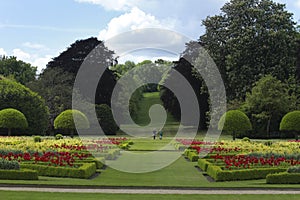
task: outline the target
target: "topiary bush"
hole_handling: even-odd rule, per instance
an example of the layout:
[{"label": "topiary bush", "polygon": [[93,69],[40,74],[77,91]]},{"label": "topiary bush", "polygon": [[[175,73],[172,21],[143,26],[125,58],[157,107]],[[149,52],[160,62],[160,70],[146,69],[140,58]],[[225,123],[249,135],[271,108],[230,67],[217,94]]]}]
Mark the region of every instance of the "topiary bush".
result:
[{"label": "topiary bush", "polygon": [[95,107],[98,120],[101,127],[103,131],[106,135],[116,135],[116,133],[119,129],[119,128],[115,122],[113,117],[111,109],[108,105],[104,104],[100,104],[102,105],[96,105],[96,107]]},{"label": "topiary bush", "polygon": [[15,109],[11,108],[7,108],[0,111],[0,127],[3,128],[7,128],[8,130],[8,136],[11,136],[11,129],[17,128],[24,129],[28,127],[28,124],[26,118],[23,113]]},{"label": "topiary bush", "polygon": [[11,161],[4,159],[0,159],[0,169],[7,170],[19,170],[20,168],[19,162],[17,161]]},{"label": "topiary bush", "polygon": [[33,140],[34,140],[35,143],[41,142],[42,140],[40,136],[34,136]]},{"label": "topiary bush", "polygon": [[[85,129],[89,128],[89,122],[86,116],[81,112],[77,110],[67,110],[58,115],[54,121],[54,128],[57,129],[63,129],[70,130],[71,132],[71,137],[75,136],[74,135],[74,130],[75,132],[76,128],[81,129]],[[75,123],[76,121],[76,125],[75,127]]]},{"label": "topiary bush", "polygon": [[27,120],[28,124],[28,128],[20,133],[24,134],[37,135],[41,134],[47,130],[48,125],[49,113],[44,101],[38,94],[33,92],[29,89],[21,84],[5,78],[0,77],[0,110],[7,108],[13,108],[18,110],[24,114]]},{"label": "topiary bush", "polygon": [[232,133],[233,139],[234,140],[235,140],[237,131],[238,132],[243,132],[247,131],[252,130],[252,126],[250,121],[246,114],[238,110],[233,110],[226,112],[221,118],[218,124],[218,129],[221,130]]},{"label": "topiary bush", "polygon": [[55,137],[56,141],[57,140],[63,139],[63,135],[61,134],[56,134]]},{"label": "topiary bush", "polygon": [[292,111],[294,112],[290,112],[283,117],[280,124],[280,130],[283,131],[291,131],[295,132],[296,140],[298,140],[298,134],[300,131],[300,111]]}]

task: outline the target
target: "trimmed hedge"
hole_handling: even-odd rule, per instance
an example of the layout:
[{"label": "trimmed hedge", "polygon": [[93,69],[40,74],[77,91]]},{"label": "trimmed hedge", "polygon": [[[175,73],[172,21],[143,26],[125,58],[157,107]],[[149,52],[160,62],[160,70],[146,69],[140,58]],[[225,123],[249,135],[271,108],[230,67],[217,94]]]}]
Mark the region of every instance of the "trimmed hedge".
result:
[{"label": "trimmed hedge", "polygon": [[300,184],[300,173],[293,173],[283,172],[281,173],[271,174],[267,175],[266,179],[266,183],[271,184]]},{"label": "trimmed hedge", "polygon": [[198,166],[201,170],[206,172],[209,165],[213,164],[211,163],[205,159],[199,159],[198,162]]},{"label": "trimmed hedge", "polygon": [[188,155],[188,159],[192,162],[197,162],[199,158],[199,155],[195,152],[190,152]]},{"label": "trimmed hedge", "polygon": [[33,170],[24,169],[20,170],[0,170],[0,179],[5,180],[38,180],[38,175],[37,171]]},{"label": "trimmed hedge", "polygon": [[230,170],[222,170],[220,166],[210,165],[208,165],[207,172],[208,175],[212,177],[215,181],[232,181],[243,180],[247,180],[264,179],[269,174],[281,172],[283,172],[287,170],[286,168],[262,168],[250,169]]},{"label": "trimmed hedge", "polygon": [[105,163],[105,158],[86,158],[88,159],[80,160],[76,160],[77,163],[95,163],[97,169],[102,169],[104,167]]},{"label": "trimmed hedge", "polygon": [[42,176],[59,177],[79,178],[85,179],[91,177],[96,171],[96,164],[94,163],[84,163],[83,165],[78,168],[57,167],[52,166],[48,166],[36,164],[21,164],[21,168],[24,169],[28,169],[37,170],[38,174],[38,175]]}]

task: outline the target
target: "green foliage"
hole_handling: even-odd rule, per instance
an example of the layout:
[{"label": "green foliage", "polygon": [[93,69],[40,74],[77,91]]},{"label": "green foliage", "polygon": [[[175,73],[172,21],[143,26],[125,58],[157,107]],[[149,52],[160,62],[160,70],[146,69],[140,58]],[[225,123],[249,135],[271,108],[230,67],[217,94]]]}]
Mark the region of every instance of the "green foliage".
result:
[{"label": "green foliage", "polygon": [[279,173],[271,174],[267,175],[266,179],[266,183],[271,184],[300,184],[300,173],[295,173],[281,172],[283,173]]},{"label": "green foliage", "polygon": [[289,168],[288,168],[287,172],[290,173],[300,173],[300,166],[293,166]]},{"label": "green foliage", "polygon": [[24,114],[27,120],[28,124],[28,128],[26,133],[31,134],[41,134],[47,129],[48,123],[48,119],[49,115],[47,107],[46,107],[43,99],[37,94],[33,92],[29,89],[22,85],[13,81],[0,77],[0,110],[7,108],[13,108],[18,110]]},{"label": "green foliage", "polygon": [[251,142],[251,141],[248,137],[244,137],[243,139],[242,137],[242,141],[247,142]]},{"label": "green foliage", "polygon": [[5,57],[0,57],[0,74],[6,77],[9,77],[13,79],[22,84],[25,84],[31,81],[34,81],[36,76],[37,68],[32,66],[31,65],[31,64],[20,61],[15,57],[7,57],[3,56]]},{"label": "green foliage", "polygon": [[233,110],[226,112],[221,118],[218,124],[218,129],[221,130],[232,133],[233,134],[238,133],[236,132],[242,133],[246,131],[252,130],[252,126],[250,121],[248,117],[243,112],[236,110]]},{"label": "green foliage", "polygon": [[279,122],[283,114],[288,112],[292,107],[293,104],[292,99],[288,92],[288,86],[275,78],[269,75],[267,75],[259,80],[255,85],[250,93],[248,93],[246,99],[245,103],[242,108],[251,118],[252,123],[255,131],[256,132],[263,134],[263,132],[278,131],[279,129]]},{"label": "green foliage", "polygon": [[188,159],[192,162],[197,162],[199,158],[199,154],[198,156],[197,152],[190,152],[188,155]]},{"label": "green foliage", "polygon": [[284,168],[274,168],[276,167],[270,168],[261,168],[233,170],[232,171],[228,170],[222,170],[221,167],[213,165],[209,165],[207,170],[207,174],[212,177],[215,181],[233,181],[242,180],[246,180],[265,179],[268,174],[282,172],[286,171],[286,169]]},{"label": "green foliage", "polygon": [[34,140],[35,143],[38,143],[42,141],[41,136],[34,136],[33,140]]},{"label": "green foliage", "polygon": [[14,128],[18,128],[23,129],[28,127],[28,124],[26,118],[23,113],[15,109],[11,108],[7,108],[0,111],[0,127],[5,128],[10,128],[8,129]]},{"label": "green foliage", "polygon": [[[89,128],[89,122],[86,116],[81,112],[77,110],[66,110],[56,117],[55,121],[54,122],[54,128],[57,129],[65,129],[74,130],[77,128],[81,129],[85,129]],[[75,123],[76,121],[76,125],[75,127]]]},{"label": "green foliage", "polygon": [[24,169],[28,169],[35,170],[37,171],[39,176],[61,177],[78,178],[86,179],[92,176],[96,171],[96,164],[94,163],[84,163],[78,168],[58,167],[49,166],[34,164],[21,164],[21,168]]},{"label": "green foliage", "polygon": [[38,175],[36,171],[32,170],[24,169],[20,169],[22,170],[0,170],[0,179],[9,180],[38,180]]},{"label": "green foliage", "polygon": [[103,105],[96,105],[96,107],[95,107],[98,120],[101,127],[103,131],[106,135],[116,135],[116,133],[119,129],[119,128],[115,122],[113,117],[112,112],[109,106],[105,104],[101,104]]},{"label": "green foliage", "polygon": [[61,134],[56,134],[55,137],[56,141],[57,140],[63,139],[63,135]]},{"label": "green foliage", "polygon": [[294,111],[285,115],[282,120],[280,124],[280,130],[298,131],[300,131],[300,111]]},{"label": "green foliage", "polygon": [[0,170],[19,170],[20,168],[19,162],[17,161],[11,161],[4,159],[0,159]]},{"label": "green foliage", "polygon": [[205,159],[199,159],[198,162],[198,166],[201,170],[206,172],[208,168],[209,164],[210,165],[212,164]]},{"label": "green foliage", "polygon": [[203,21],[206,31],[204,35],[200,37],[200,41],[214,60],[224,80],[228,97],[230,100],[235,99],[243,99],[254,83],[260,79],[263,75],[271,74],[280,80],[286,80],[295,75],[296,65],[296,53],[295,49],[297,49],[295,23],[293,20],[293,14],[288,12],[285,5],[269,0],[233,0],[226,3],[221,9],[222,12],[218,15],[213,16],[209,16]]}]

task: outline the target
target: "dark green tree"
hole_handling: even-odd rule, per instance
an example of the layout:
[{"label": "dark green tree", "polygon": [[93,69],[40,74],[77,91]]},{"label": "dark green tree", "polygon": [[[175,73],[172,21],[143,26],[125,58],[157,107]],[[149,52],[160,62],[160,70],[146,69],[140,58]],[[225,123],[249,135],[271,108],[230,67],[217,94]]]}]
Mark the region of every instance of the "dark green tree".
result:
[{"label": "dark green tree", "polygon": [[216,16],[208,17],[203,21],[206,31],[204,35],[200,37],[200,41],[204,46],[215,61],[223,77],[229,99],[243,99],[247,93],[251,90],[252,84],[265,75],[270,74],[282,81],[295,76],[296,67],[296,51],[297,47],[296,40],[296,32],[295,23],[292,18],[293,14],[288,12],[284,4],[276,3],[271,0],[231,0],[221,8],[221,14]]},{"label": "dark green tree", "polygon": [[3,128],[7,128],[8,130],[8,136],[11,136],[11,129],[17,129],[15,128],[23,129],[28,127],[28,124],[26,118],[23,113],[15,109],[11,108],[7,108],[0,111],[0,127]]},{"label": "dark green tree", "polygon": [[32,65],[19,60],[18,61],[16,57],[8,57],[2,56],[4,57],[0,57],[0,75],[2,75],[6,77],[12,78],[18,82],[22,84],[25,84],[31,81],[34,81],[36,76],[37,68],[32,66]]},{"label": "dark green tree", "polygon": [[33,92],[28,88],[14,81],[1,77],[0,78],[0,109],[11,108],[17,109],[24,114],[28,122],[28,127],[24,133],[31,135],[39,135],[43,134],[46,130],[48,126],[49,113],[44,101],[37,93]]},{"label": "dark green tree", "polygon": [[101,104],[103,105],[96,105],[96,112],[98,120],[99,123],[103,131],[106,135],[116,135],[116,133],[119,129],[119,128],[116,124],[113,117],[112,112],[109,106],[105,104]]}]

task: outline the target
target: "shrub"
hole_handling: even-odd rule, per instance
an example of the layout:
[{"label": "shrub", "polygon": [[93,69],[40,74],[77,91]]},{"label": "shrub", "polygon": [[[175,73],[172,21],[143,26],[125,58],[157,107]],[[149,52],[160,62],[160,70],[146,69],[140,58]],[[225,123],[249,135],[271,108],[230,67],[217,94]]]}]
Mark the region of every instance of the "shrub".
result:
[{"label": "shrub", "polygon": [[18,162],[16,161],[11,161],[4,159],[0,159],[0,169],[7,170],[19,170],[20,168],[20,166]]},{"label": "shrub", "polygon": [[251,142],[251,141],[248,137],[244,137],[242,140],[242,141],[247,142]]},{"label": "shrub", "polygon": [[212,165],[208,165],[207,172],[208,175],[212,177],[215,181],[232,181],[243,180],[247,180],[264,179],[269,174],[275,173],[282,172],[286,171],[286,168],[259,168],[249,169],[229,170],[222,170],[220,166]]},{"label": "shrub", "polygon": [[287,172],[290,173],[300,173],[300,166],[293,166],[289,168],[288,168]]},{"label": "shrub", "polygon": [[58,167],[41,165],[37,164],[21,164],[21,168],[24,169],[29,169],[36,170],[40,176],[60,177],[79,178],[85,179],[91,177],[96,171],[96,164],[94,163],[84,163],[78,168]]},{"label": "shrub", "polygon": [[252,126],[250,121],[248,117],[243,112],[236,110],[232,110],[227,112],[221,117],[221,118],[218,124],[218,129],[221,130],[228,132],[231,132],[233,136],[234,141],[235,139],[237,131],[238,132],[243,132],[247,131],[252,130]]},{"label": "shrub", "polygon": [[55,137],[56,141],[57,140],[63,139],[63,135],[61,134],[56,134]]},{"label": "shrub", "polygon": [[11,136],[11,129],[16,128],[27,128],[28,126],[28,124],[25,116],[24,115],[24,114],[17,110],[12,108],[8,108],[0,111],[0,127],[3,128],[7,128],[8,130],[8,136]]},{"label": "shrub", "polygon": [[23,171],[23,169],[21,170],[0,170],[0,179],[5,180],[38,180],[38,175],[37,171],[25,169]]},{"label": "shrub", "polygon": [[33,140],[34,140],[35,143],[41,142],[42,140],[40,136],[34,136]]},{"label": "shrub", "polygon": [[266,183],[271,184],[300,184],[300,173],[293,173],[283,172],[281,173],[271,174],[267,175],[266,179]]},{"label": "shrub", "polygon": [[49,113],[44,101],[38,94],[33,92],[26,87],[20,84],[10,80],[0,77],[0,110],[7,108],[13,108],[18,110],[24,114],[26,118],[28,123],[28,127],[25,131],[20,132],[22,133],[35,134],[40,134],[46,131],[48,125]]},{"label": "shrub", "polygon": [[[54,121],[54,128],[57,129],[66,129],[71,131],[71,137],[75,136],[74,135],[74,130],[76,130],[76,128],[81,129],[85,129],[89,128],[89,122],[86,116],[81,112],[77,110],[67,110],[58,115]],[[76,121],[76,126],[75,124]]]},{"label": "shrub", "polygon": [[198,167],[203,171],[207,171],[208,166],[212,164],[205,159],[199,159],[198,162]]},{"label": "shrub", "polygon": [[195,162],[198,161],[199,157],[199,155],[195,152],[191,152],[188,154],[188,158],[191,162]]},{"label": "shrub", "polygon": [[98,120],[101,127],[103,131],[106,135],[116,135],[116,133],[119,129],[119,128],[115,122],[113,117],[111,109],[108,105],[104,104],[100,104],[102,105],[96,105],[96,107],[95,107]]},{"label": "shrub", "polygon": [[298,139],[298,132],[300,132],[300,111],[292,111],[294,112],[290,112],[283,117],[280,124],[280,130],[283,131],[291,131],[295,132],[296,136],[296,139]]}]

